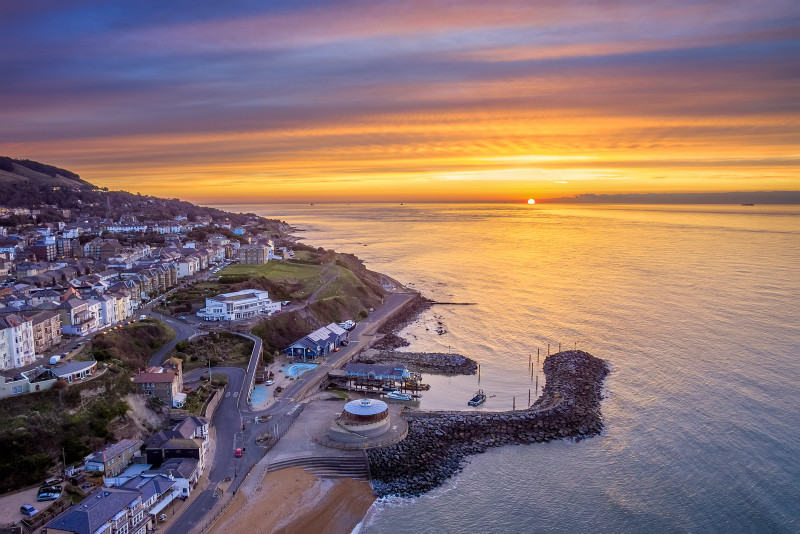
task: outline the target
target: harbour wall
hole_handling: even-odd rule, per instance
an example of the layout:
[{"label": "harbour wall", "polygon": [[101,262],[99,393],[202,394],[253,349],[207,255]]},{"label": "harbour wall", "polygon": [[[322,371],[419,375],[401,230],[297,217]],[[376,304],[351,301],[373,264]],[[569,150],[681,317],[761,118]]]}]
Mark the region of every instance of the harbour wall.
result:
[{"label": "harbour wall", "polygon": [[353,361],[364,363],[377,363],[385,365],[402,365],[421,372],[433,372],[437,373],[473,375],[477,373],[477,362],[462,355],[454,353],[431,353],[415,352],[381,351],[369,350],[358,355]]},{"label": "harbour wall", "polygon": [[549,356],[542,367],[547,380],[542,394],[529,409],[503,412],[403,412],[408,424],[408,435],[403,441],[391,446],[367,451],[374,492],[379,496],[391,495],[410,496],[420,495],[436,487],[462,469],[469,455],[484,452],[490,447],[512,444],[529,444],[567,438],[579,439],[599,434],[603,426],[600,408],[603,381],[609,372],[606,362],[582,351],[566,351]]}]

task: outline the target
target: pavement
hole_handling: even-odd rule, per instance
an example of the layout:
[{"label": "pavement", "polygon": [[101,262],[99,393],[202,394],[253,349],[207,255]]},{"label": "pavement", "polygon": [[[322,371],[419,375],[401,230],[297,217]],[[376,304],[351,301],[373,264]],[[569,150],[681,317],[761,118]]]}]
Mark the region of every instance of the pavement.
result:
[{"label": "pavement", "polygon": [[266,455],[270,464],[296,458],[317,457],[363,457],[364,444],[374,447],[395,442],[404,437],[407,430],[407,423],[401,416],[404,405],[389,403],[389,410],[391,421],[390,429],[384,435],[366,439],[360,444],[351,444],[346,451],[344,445],[337,446],[333,444],[329,446],[328,432],[332,422],[341,415],[345,404],[343,400],[320,400],[308,403],[294,424],[280,440]]}]

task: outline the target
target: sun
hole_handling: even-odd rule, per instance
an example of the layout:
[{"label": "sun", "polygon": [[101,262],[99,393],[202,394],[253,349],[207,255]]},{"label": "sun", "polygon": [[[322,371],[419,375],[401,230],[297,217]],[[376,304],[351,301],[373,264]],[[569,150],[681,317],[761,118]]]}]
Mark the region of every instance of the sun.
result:
[{"label": "sun", "polygon": [[531,198],[532,199],[528,199],[527,203],[531,205],[535,204],[535,200]]}]

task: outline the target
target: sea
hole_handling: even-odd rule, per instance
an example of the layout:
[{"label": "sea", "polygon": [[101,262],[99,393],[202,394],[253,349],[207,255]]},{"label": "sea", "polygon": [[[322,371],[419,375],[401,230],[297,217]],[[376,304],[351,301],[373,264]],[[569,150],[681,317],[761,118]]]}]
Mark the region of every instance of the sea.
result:
[{"label": "sea", "polygon": [[500,447],[471,457],[463,471],[433,492],[414,499],[381,499],[356,529],[361,534],[593,532],[800,532],[800,206],[517,204],[352,204],[219,206],[284,220],[297,228],[297,236],[308,244],[356,254],[369,266],[439,302],[400,333],[412,343],[403,350],[459,353],[479,361],[481,374],[473,376],[423,376],[432,387],[417,404],[420,409],[462,409],[479,387],[489,396],[482,411],[522,409],[535,400],[545,381],[540,368],[548,353],[577,348],[608,361],[611,370],[603,391],[604,433],[591,439]]}]

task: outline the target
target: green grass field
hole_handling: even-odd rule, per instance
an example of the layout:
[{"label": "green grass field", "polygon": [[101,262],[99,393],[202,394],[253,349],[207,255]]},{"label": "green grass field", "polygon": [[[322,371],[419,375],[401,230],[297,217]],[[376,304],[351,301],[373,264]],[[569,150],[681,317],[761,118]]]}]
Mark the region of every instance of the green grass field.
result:
[{"label": "green grass field", "polygon": [[253,265],[237,264],[231,265],[219,272],[220,277],[240,277],[244,276],[257,277],[262,277],[275,282],[290,285],[299,285],[290,295],[294,299],[304,299],[311,295],[322,283],[320,279],[323,270],[323,266],[297,263],[286,261],[271,261],[266,264]]}]

